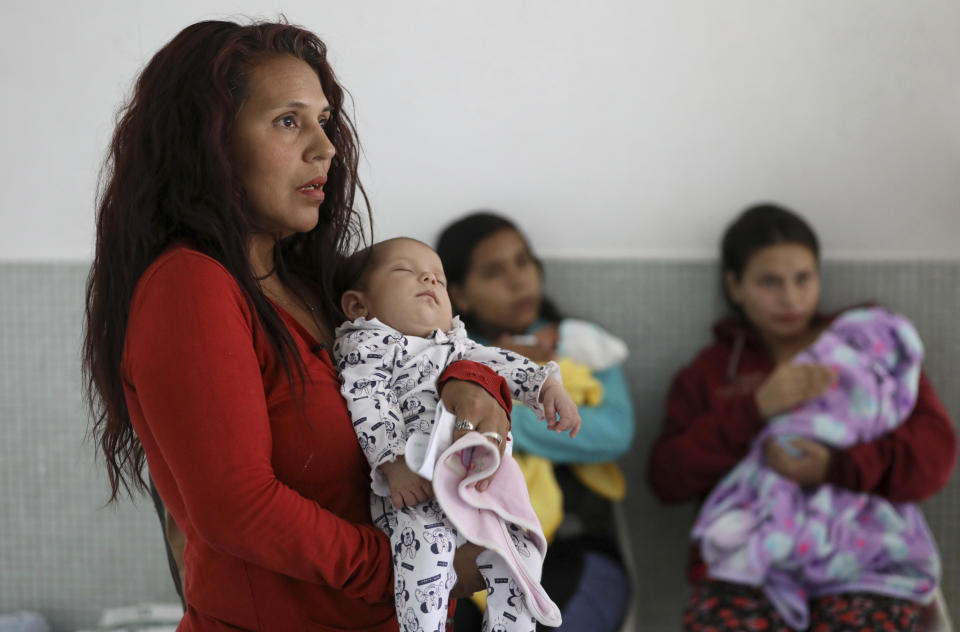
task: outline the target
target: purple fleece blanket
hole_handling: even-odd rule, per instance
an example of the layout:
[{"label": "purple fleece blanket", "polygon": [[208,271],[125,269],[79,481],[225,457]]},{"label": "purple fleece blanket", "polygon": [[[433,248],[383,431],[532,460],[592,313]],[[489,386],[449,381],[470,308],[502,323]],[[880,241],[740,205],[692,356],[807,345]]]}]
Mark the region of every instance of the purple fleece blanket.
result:
[{"label": "purple fleece blanket", "polygon": [[939,553],[920,510],[913,503],[891,503],[881,497],[824,484],[807,490],[767,468],[763,458],[763,443],[771,436],[783,441],[800,435],[839,449],[879,437],[897,426],[911,413],[916,401],[923,345],[913,325],[906,318],[876,307],[848,311],[835,320],[810,347],[793,359],[796,364],[818,363],[834,367],[839,375],[835,386],[823,396],[773,418],[755,440],[748,455],[715,488],[701,509],[691,537],[698,542],[712,578],[761,587],[791,628],[804,629],[809,624],[808,598],[846,592],[869,592],[925,602],[932,598],[940,577]]}]

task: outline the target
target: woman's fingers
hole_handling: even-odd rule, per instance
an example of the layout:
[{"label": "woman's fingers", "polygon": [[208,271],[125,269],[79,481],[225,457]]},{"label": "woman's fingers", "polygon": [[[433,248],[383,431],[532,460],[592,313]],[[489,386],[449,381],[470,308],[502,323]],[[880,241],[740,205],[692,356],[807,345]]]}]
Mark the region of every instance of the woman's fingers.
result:
[{"label": "woman's fingers", "polygon": [[[506,447],[508,435],[508,428],[505,413],[501,410],[501,414],[492,416],[484,420],[478,424],[477,429],[481,434],[485,434],[497,447],[502,461]],[[491,476],[476,483],[476,489],[481,492],[487,489],[496,473],[495,471]],[[501,439],[496,442],[496,438]]]},{"label": "woman's fingers", "polygon": [[822,396],[836,380],[836,371],[828,366],[812,364],[794,364],[779,366],[757,390],[756,397],[758,408],[765,418],[781,413],[809,400]]},{"label": "woman's fingers", "polygon": [[557,324],[553,324],[542,327],[534,334],[541,348],[551,351],[555,350],[558,345],[559,339],[559,328]]},{"label": "woman's fingers", "polygon": [[807,375],[807,390],[806,394],[808,399],[820,396],[828,390],[836,378],[836,373],[832,368],[820,365],[806,365]]},{"label": "woman's fingers", "polygon": [[470,432],[475,430],[475,426],[472,421],[466,418],[462,418],[458,417],[454,425],[453,442],[455,442]]},{"label": "woman's fingers", "polygon": [[459,599],[466,598],[478,591],[487,587],[477,567],[476,561],[477,557],[484,549],[478,545],[468,542],[456,550],[453,562],[453,566],[458,580],[450,592],[450,599]]},{"label": "woman's fingers", "polygon": [[[509,421],[506,413],[497,401],[483,388],[473,383],[459,380],[451,380],[445,385],[442,397],[445,407],[453,413],[458,420],[468,420],[472,425],[474,430],[481,433],[495,433],[501,440],[497,444],[502,459],[506,445],[509,428]],[[489,487],[490,478],[479,481],[476,486],[478,491],[483,491]],[[462,436],[470,429],[455,430],[455,438]]]},{"label": "woman's fingers", "polygon": [[776,438],[767,439],[764,446],[764,455],[768,466],[779,474],[795,482],[802,487],[812,487],[825,482],[832,458],[830,448],[816,441],[801,437],[797,437],[790,440],[790,446],[800,453],[795,456],[790,454],[788,450],[779,444]]}]

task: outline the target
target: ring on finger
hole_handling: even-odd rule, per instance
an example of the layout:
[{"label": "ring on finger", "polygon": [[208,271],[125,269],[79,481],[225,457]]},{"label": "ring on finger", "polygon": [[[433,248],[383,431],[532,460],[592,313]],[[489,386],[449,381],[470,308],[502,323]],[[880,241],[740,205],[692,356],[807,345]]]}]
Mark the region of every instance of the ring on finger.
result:
[{"label": "ring on finger", "polygon": [[476,428],[469,420],[465,419],[458,419],[454,425],[454,429],[458,431],[472,431]]},{"label": "ring on finger", "polygon": [[484,432],[483,431],[482,435],[496,442],[499,447],[503,443],[503,437],[499,433],[492,431]]}]

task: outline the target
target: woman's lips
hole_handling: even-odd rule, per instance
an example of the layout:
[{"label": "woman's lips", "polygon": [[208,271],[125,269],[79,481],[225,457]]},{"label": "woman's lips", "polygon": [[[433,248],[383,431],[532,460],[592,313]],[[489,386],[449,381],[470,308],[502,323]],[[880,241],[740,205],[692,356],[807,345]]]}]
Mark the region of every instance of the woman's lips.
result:
[{"label": "woman's lips", "polygon": [[529,298],[521,299],[514,302],[512,305],[514,311],[528,311],[537,309],[539,305],[539,299],[535,297],[531,297]]},{"label": "woman's lips", "polygon": [[789,324],[797,322],[801,317],[799,314],[783,314],[774,316],[774,320],[782,323]]},{"label": "woman's lips", "polygon": [[322,202],[325,196],[323,191],[323,187],[327,181],[327,176],[321,175],[306,183],[297,188],[298,192],[310,198],[319,202]]},{"label": "woman's lips", "polygon": [[321,188],[310,188],[306,189],[302,188],[298,188],[297,191],[303,195],[318,202],[322,202],[325,198],[325,194]]}]

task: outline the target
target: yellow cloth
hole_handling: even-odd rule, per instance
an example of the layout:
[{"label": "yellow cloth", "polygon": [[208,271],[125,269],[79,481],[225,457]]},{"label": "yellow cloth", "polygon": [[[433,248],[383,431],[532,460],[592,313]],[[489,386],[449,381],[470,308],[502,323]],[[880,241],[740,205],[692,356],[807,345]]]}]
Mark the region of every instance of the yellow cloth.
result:
[{"label": "yellow cloth", "polygon": [[604,395],[604,389],[602,384],[594,378],[589,368],[585,365],[579,364],[568,358],[560,358],[557,362],[560,368],[563,385],[566,391],[577,405],[599,406],[602,402]]},{"label": "yellow cloth", "polygon": [[626,494],[626,484],[624,475],[617,464],[609,462],[607,463],[585,464],[572,465],[571,469],[580,482],[597,495],[608,500],[615,502],[623,500]]},{"label": "yellow cloth", "polygon": [[[626,491],[625,477],[619,467],[613,463],[601,463],[599,464],[580,464],[571,466],[572,471],[586,487],[601,497],[613,501],[620,501],[625,497]],[[579,364],[568,358],[561,358],[558,362],[561,372],[564,387],[577,405],[599,406],[603,399],[604,391],[602,384],[594,378],[589,368],[585,365]]]},{"label": "yellow cloth", "polygon": [[[552,463],[545,458],[529,454],[514,453],[513,457],[520,467],[526,482],[532,506],[539,520],[548,543],[552,541],[556,531],[563,519],[563,495],[555,477]],[[478,591],[471,598],[481,611],[485,610],[486,591]]]}]

